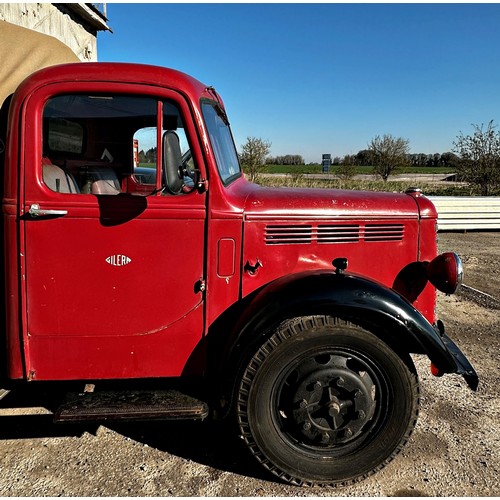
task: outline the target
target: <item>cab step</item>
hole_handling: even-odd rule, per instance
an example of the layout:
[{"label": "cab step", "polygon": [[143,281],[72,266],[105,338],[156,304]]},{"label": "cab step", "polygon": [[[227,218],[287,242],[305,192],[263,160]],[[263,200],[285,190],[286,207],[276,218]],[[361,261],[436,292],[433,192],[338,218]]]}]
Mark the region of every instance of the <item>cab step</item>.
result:
[{"label": "cab step", "polygon": [[66,401],[55,413],[54,422],[108,421],[137,420],[179,420],[183,419],[202,420],[208,416],[209,409],[207,404],[192,397],[175,390],[159,390],[155,391],[110,391],[77,393],[69,394]]}]

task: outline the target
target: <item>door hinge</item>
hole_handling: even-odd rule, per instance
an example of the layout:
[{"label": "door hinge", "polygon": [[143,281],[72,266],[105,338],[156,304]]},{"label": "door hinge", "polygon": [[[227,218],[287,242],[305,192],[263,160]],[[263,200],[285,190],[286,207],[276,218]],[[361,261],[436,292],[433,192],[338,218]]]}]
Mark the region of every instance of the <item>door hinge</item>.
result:
[{"label": "door hinge", "polygon": [[201,278],[196,282],[195,287],[195,292],[198,293],[202,292],[201,293],[205,292],[206,288],[206,281],[202,278]]}]

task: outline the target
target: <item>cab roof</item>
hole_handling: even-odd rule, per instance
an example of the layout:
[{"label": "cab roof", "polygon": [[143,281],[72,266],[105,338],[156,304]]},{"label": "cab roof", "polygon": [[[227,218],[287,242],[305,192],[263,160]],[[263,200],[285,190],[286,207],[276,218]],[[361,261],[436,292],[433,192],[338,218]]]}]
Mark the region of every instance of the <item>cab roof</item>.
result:
[{"label": "cab roof", "polygon": [[26,95],[40,87],[57,82],[102,82],[127,83],[151,85],[168,88],[180,92],[196,102],[203,96],[214,100],[214,95],[210,93],[207,86],[194,78],[177,70],[151,65],[128,63],[99,62],[95,63],[73,63],[56,65],[37,71],[28,77],[19,88]]}]

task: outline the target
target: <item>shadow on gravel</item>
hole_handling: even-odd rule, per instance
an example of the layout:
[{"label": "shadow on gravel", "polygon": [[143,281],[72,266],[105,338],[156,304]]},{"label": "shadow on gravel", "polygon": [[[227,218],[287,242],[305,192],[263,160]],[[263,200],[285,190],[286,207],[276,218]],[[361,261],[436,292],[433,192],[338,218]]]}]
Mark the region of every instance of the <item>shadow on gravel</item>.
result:
[{"label": "shadow on gravel", "polygon": [[500,301],[491,295],[466,285],[462,284],[458,290],[457,295],[462,297],[467,300],[471,301],[483,307],[490,309],[500,309]]},{"label": "shadow on gravel", "polygon": [[400,489],[393,493],[391,496],[396,497],[428,497],[429,495],[419,490],[405,489]]},{"label": "shadow on gravel", "polygon": [[[212,474],[218,475],[225,471],[251,477],[261,480],[279,481],[259,465],[247,449],[243,441],[237,437],[236,432],[226,423],[210,421],[200,422],[192,421],[149,421],[151,422],[101,423],[106,427],[125,437],[158,450],[213,468]],[[35,414],[31,415],[0,415],[0,440],[63,437],[81,437],[85,432],[96,435],[100,423],[53,423],[53,414]]]},{"label": "shadow on gravel", "polygon": [[265,471],[247,449],[245,443],[238,437],[230,424],[222,422],[208,421],[203,422],[192,422],[182,421],[176,422],[120,423],[107,423],[106,427],[124,436],[164,452],[225,472],[229,472],[254,478],[260,480],[276,482],[280,480]]},{"label": "shadow on gravel", "polygon": [[[223,472],[229,472],[266,481],[279,482],[279,479],[266,472],[251,455],[242,441],[225,424],[210,421],[202,422],[179,422],[158,421],[154,422],[114,423],[102,424],[125,437],[153,448],[212,468],[211,474],[218,477]],[[0,416],[0,440],[67,437],[81,437],[85,432],[96,435],[99,425],[95,423],[62,424],[53,422],[53,415],[48,414],[32,415]]]},{"label": "shadow on gravel", "polygon": [[[0,440],[61,437],[81,437],[85,432],[96,435],[100,424],[126,437],[155,449],[213,468],[212,474],[218,475],[225,471],[279,483],[279,479],[267,472],[248,451],[244,442],[238,437],[235,427],[231,423],[206,420],[202,422],[196,421],[101,422],[53,423],[53,414],[8,414],[0,415]],[[22,391],[13,391],[0,402],[0,409],[40,407],[54,412],[61,402],[59,393],[54,394],[49,390],[45,391],[42,382],[35,388],[30,387]]]},{"label": "shadow on gravel", "polygon": [[[43,385],[36,387],[30,387],[23,391],[13,391],[0,401],[0,410],[4,411],[0,416],[0,440],[15,439],[22,439],[50,437],[80,437],[86,432],[95,434],[99,426],[95,423],[63,424],[55,424],[51,413],[31,413],[22,409],[40,408],[52,411],[59,405],[59,400],[43,390]],[[7,413],[13,409],[17,410],[18,414]]]},{"label": "shadow on gravel", "polygon": [[86,432],[95,434],[99,426],[96,424],[80,424],[70,425],[66,424],[62,425],[53,423],[53,415],[48,414],[42,415],[27,415],[5,416],[0,416],[0,440],[63,437],[80,437]]}]

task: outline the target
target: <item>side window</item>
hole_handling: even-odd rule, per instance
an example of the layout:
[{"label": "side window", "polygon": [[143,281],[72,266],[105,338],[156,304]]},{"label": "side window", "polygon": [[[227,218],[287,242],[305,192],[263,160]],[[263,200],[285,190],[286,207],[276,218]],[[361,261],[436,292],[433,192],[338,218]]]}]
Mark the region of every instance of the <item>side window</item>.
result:
[{"label": "side window", "polygon": [[134,159],[134,177],[137,183],[141,185],[156,185],[157,161],[157,127],[145,127],[136,131],[133,137]]},{"label": "side window", "polygon": [[[158,151],[157,144],[157,127],[146,127],[140,129],[135,132],[133,138],[134,170],[133,170],[135,181],[140,185],[156,185]],[[180,153],[181,158],[180,163],[177,168],[182,164],[193,170],[194,166],[190,153],[190,148],[188,140],[183,127],[178,127],[176,123],[172,123],[172,118],[164,115],[162,130],[162,136],[169,131],[173,131],[179,139]],[[190,182],[187,178],[185,182]]]},{"label": "side window", "polygon": [[80,123],[62,118],[55,118],[49,122],[48,135],[48,146],[50,150],[54,151],[74,153],[77,154],[82,153],[83,147],[83,128]]},{"label": "side window", "polygon": [[[176,105],[172,102],[145,96],[73,94],[56,96],[46,102],[43,112],[43,152],[41,161],[43,182],[50,189],[59,193],[78,194],[110,195],[125,192],[142,195],[157,193],[164,183],[163,177],[158,180],[158,172],[162,171],[158,156],[158,148],[165,133],[170,130],[179,137],[181,153],[189,151],[188,139],[185,134],[181,115]],[[175,172],[178,165],[170,169]]]}]

